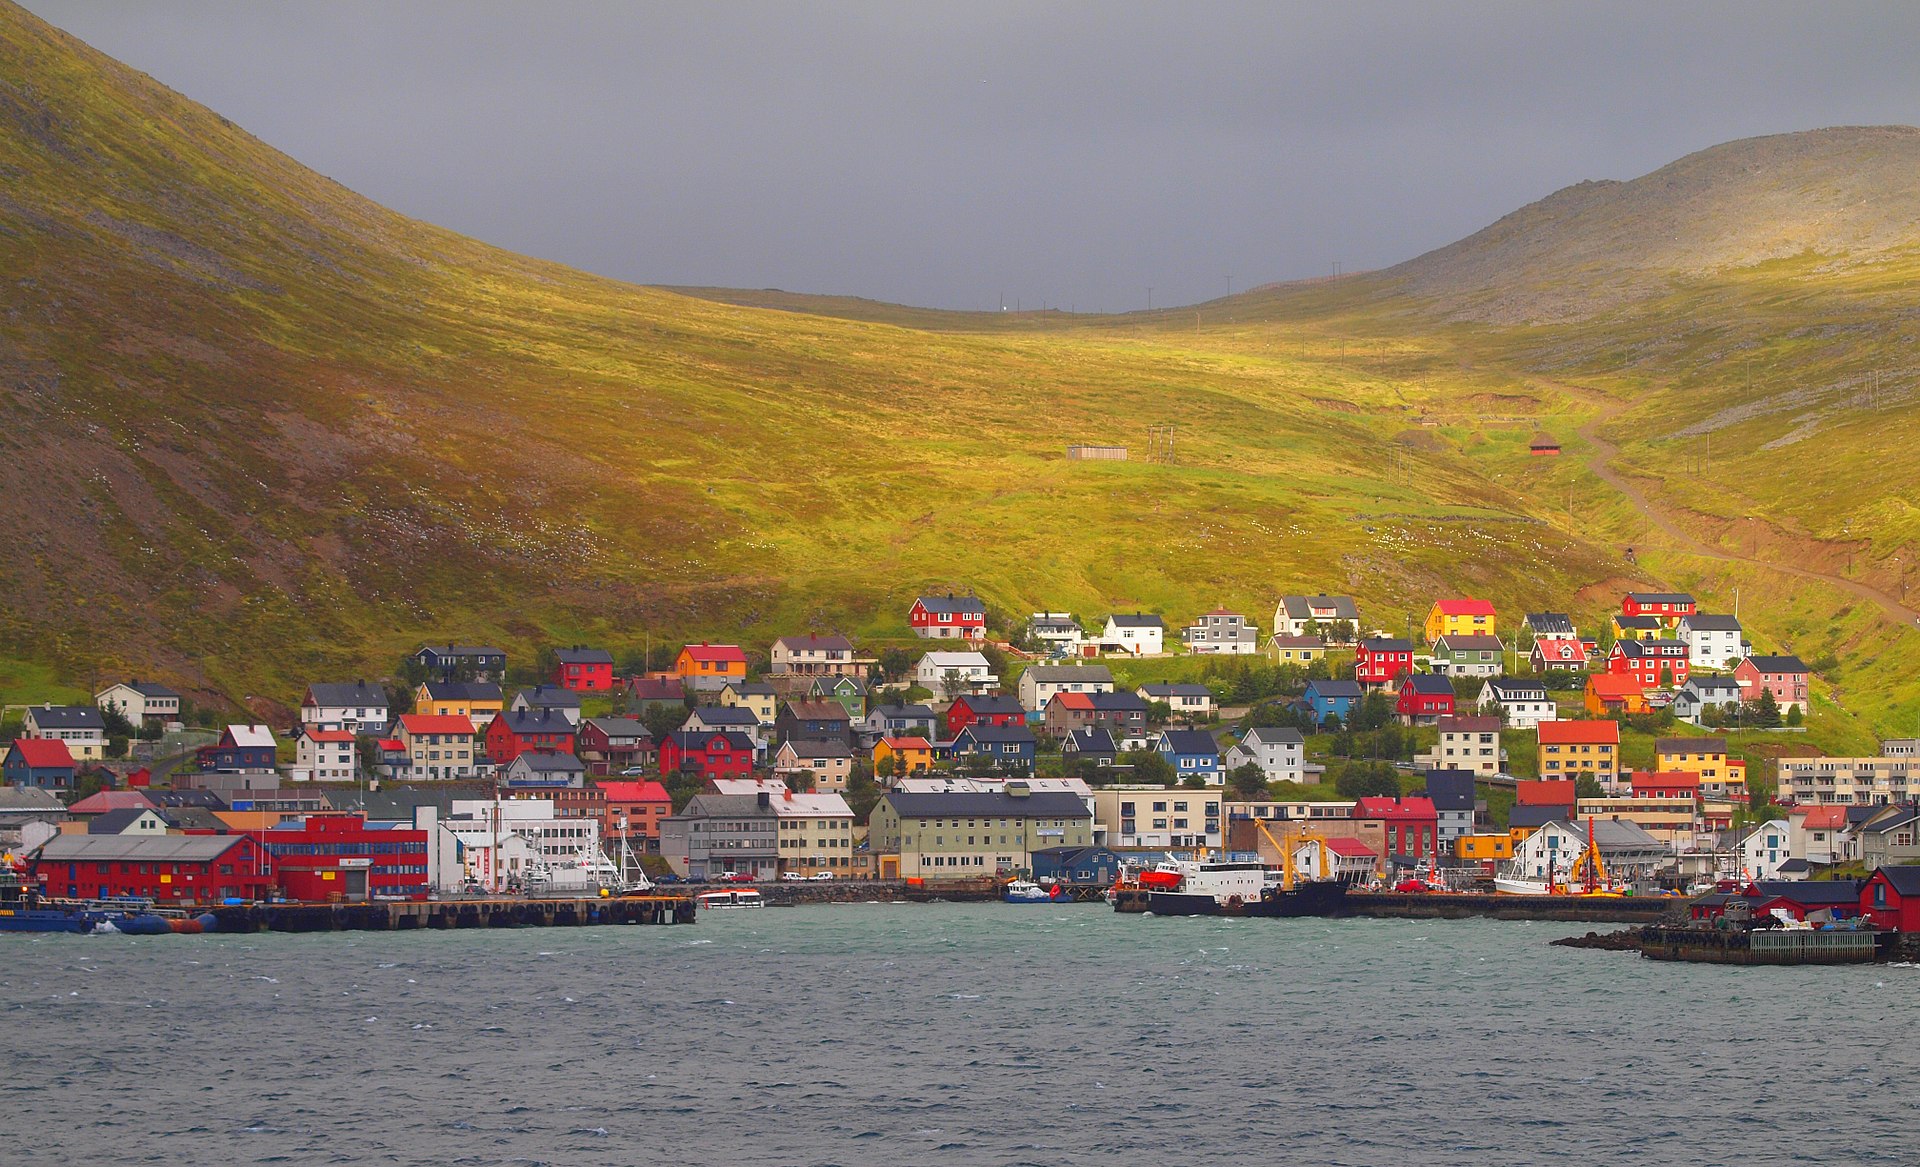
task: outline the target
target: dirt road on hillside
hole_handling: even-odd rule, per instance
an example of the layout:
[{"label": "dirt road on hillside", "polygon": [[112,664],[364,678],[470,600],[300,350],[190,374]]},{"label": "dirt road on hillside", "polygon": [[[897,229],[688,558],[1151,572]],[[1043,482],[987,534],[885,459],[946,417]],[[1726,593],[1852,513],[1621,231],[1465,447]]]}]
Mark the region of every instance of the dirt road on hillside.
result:
[{"label": "dirt road on hillside", "polygon": [[[1575,432],[1593,448],[1586,465],[1602,480],[1625,496],[1647,520],[1688,554],[1725,562],[1764,568],[1797,577],[1823,582],[1877,604],[1890,621],[1908,629],[1920,624],[1920,613],[1884,592],[1854,580],[1801,567],[1743,556],[1708,544],[1682,529],[1670,516],[1655,506],[1638,486],[1611,466],[1611,460],[1619,454],[1618,447],[1601,437],[1597,430],[1625,407],[1624,403],[1607,402],[1604,413]],[[1567,384],[1562,387],[1594,400],[1596,395]]]}]

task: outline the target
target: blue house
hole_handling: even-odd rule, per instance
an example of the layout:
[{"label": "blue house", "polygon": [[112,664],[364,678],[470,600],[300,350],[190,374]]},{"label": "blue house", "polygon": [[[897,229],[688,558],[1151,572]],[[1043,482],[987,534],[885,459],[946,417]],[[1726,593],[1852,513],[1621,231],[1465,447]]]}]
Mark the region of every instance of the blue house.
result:
[{"label": "blue house", "polygon": [[21,738],[13,741],[0,764],[0,774],[8,786],[50,790],[64,790],[72,787],[76,771],[75,763],[65,742],[57,739]]},{"label": "blue house", "polygon": [[1032,875],[1035,880],[1073,885],[1098,887],[1111,886],[1121,874],[1121,858],[1117,853],[1105,847],[1091,846],[1060,846],[1037,850],[1031,853]]},{"label": "blue house", "polygon": [[1224,784],[1225,772],[1220,749],[1212,733],[1203,730],[1169,729],[1162,732],[1157,746],[1158,750],[1174,768],[1180,780],[1198,776],[1211,785]]},{"label": "blue house", "polygon": [[952,749],[954,758],[962,760],[970,756],[983,756],[991,759],[998,769],[1028,773],[1033,771],[1037,743],[1033,732],[1023,725],[996,726],[977,722],[964,728],[954,739]]},{"label": "blue house", "polygon": [[1337,716],[1344,723],[1350,719],[1355,708],[1363,698],[1362,688],[1357,681],[1316,679],[1308,682],[1297,707],[1303,714],[1311,718],[1316,726],[1323,724],[1329,716]]},{"label": "blue house", "polygon": [[270,729],[265,725],[229,724],[217,745],[204,747],[197,752],[198,768],[203,772],[272,770],[276,768],[277,745]]}]

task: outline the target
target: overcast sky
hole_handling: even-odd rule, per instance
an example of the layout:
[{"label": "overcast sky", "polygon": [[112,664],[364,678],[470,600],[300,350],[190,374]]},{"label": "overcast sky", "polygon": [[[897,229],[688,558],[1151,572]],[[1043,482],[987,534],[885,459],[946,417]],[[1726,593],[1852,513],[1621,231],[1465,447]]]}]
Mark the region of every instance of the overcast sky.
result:
[{"label": "overcast sky", "polygon": [[1380,4],[778,3],[470,3],[465,0],[24,0],[32,11],[221,113],[312,167],[394,208],[511,248],[637,282],[786,288],[960,308],[1045,304],[1109,311],[1193,301],[1269,281],[1384,266],[1446,243],[1582,178],[1632,178],[1693,150],[1738,137],[1839,124],[1920,123],[1920,4]]}]

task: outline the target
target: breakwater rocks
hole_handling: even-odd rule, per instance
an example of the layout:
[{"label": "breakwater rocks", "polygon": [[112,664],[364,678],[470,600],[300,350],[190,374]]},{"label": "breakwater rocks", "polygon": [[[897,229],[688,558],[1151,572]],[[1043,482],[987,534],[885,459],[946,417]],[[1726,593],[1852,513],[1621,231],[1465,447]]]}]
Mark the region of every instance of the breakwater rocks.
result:
[{"label": "breakwater rocks", "polygon": [[1567,937],[1549,942],[1554,946],[1612,951],[1629,952],[1637,954],[1641,952],[1644,932],[1638,928],[1628,928],[1605,933],[1590,931],[1583,936]]},{"label": "breakwater rocks", "polygon": [[1355,893],[1346,896],[1345,907],[1353,915],[1411,919],[1461,919],[1479,917],[1507,920],[1642,924],[1658,922],[1682,908],[1685,902],[1669,898],[1501,895],[1489,893]]}]

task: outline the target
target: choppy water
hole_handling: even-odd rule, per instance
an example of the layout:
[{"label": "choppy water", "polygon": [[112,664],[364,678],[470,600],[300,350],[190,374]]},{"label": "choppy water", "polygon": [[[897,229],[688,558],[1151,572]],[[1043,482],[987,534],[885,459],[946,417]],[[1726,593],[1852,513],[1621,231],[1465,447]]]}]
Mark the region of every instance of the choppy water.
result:
[{"label": "choppy water", "polygon": [[708,914],[694,927],[250,937],[0,937],[1,1161],[13,1164],[179,1163],[586,1164],[1352,1164],[1916,1162],[1911,1113],[1920,1080],[1920,970],[1905,968],[1747,970],[1654,964],[1632,956],[1548,947],[1573,927],[1487,922],[1172,920],[1117,916],[1101,906],[847,905]]}]

